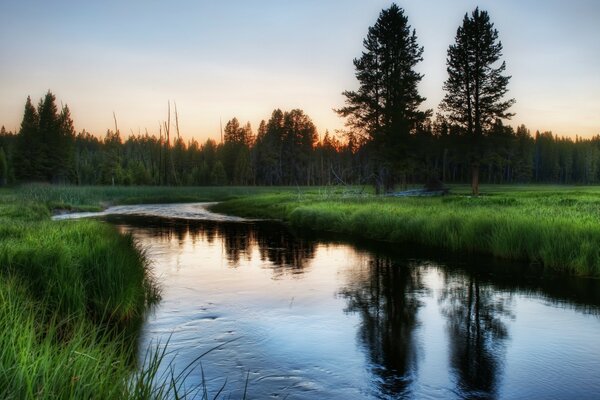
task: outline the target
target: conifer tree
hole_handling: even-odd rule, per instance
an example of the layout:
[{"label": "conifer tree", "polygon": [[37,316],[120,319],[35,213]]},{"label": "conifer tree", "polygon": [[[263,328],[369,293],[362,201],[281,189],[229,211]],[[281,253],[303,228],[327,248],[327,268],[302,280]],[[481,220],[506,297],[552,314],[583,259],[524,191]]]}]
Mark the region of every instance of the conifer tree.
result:
[{"label": "conifer tree", "polygon": [[376,164],[374,173],[377,177],[376,189],[391,189],[394,182],[391,169],[395,166],[406,167],[406,159],[410,154],[410,136],[418,125],[431,113],[419,109],[425,98],[418,93],[418,84],[424,76],[415,71],[416,65],[422,60],[423,48],[418,45],[415,29],[411,29],[403,9],[392,3],[390,8],[382,10],[375,25],[369,28],[367,36],[363,41],[364,49],[361,57],[354,60],[356,75],[360,85],[358,91],[345,91],[346,106],[336,111],[340,115],[347,118],[347,125],[356,133],[360,133],[371,148],[371,157]]},{"label": "conifer tree", "polygon": [[38,114],[39,118],[38,127],[38,143],[36,147],[37,151],[35,158],[37,175],[39,179],[49,182],[53,181],[57,167],[60,161],[59,157],[62,152],[60,150],[61,145],[60,134],[60,124],[58,110],[55,97],[49,90],[44,97],[38,104]]},{"label": "conifer tree", "polygon": [[444,111],[451,122],[463,128],[469,138],[469,152],[468,156],[472,172],[472,191],[475,196],[479,193],[479,171],[483,150],[484,135],[493,125],[497,119],[510,118],[513,114],[506,111],[515,103],[514,99],[505,99],[510,76],[504,75],[506,65],[504,61],[498,65],[502,54],[502,45],[498,38],[498,33],[486,12],[476,8],[471,15],[465,14],[462,25],[458,28],[454,44],[448,48],[447,65],[448,77],[443,87],[446,93],[440,107]]},{"label": "conifer tree", "polygon": [[53,180],[57,180],[63,182],[71,182],[75,181],[74,143],[75,141],[75,131],[73,122],[68,105],[64,105],[59,116],[58,147],[53,150],[55,161],[53,167]]},{"label": "conifer tree", "polygon": [[0,147],[0,187],[4,186],[7,184],[8,178],[8,165],[5,152],[4,151],[3,147]]},{"label": "conifer tree", "polygon": [[28,95],[26,102],[20,129],[17,140],[17,148],[15,156],[15,171],[16,178],[22,181],[36,180],[41,178],[37,172],[37,157],[42,151],[38,148],[42,145],[39,139],[38,130],[38,124],[39,118],[36,110],[32,103],[31,99]]}]

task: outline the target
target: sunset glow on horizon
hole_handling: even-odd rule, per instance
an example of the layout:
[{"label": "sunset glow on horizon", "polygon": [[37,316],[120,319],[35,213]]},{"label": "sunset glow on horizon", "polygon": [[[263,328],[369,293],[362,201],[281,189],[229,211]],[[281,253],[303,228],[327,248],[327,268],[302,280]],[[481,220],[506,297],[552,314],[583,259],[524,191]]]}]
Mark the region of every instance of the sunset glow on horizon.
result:
[{"label": "sunset glow on horizon", "polygon": [[[382,9],[391,5],[390,1],[331,0],[288,3],[275,1],[177,2],[141,1],[119,2],[32,1],[4,2],[0,7],[0,52],[4,55],[0,68],[0,124],[13,131],[18,131],[27,95],[35,102],[49,90],[70,107],[77,132],[85,130],[100,136],[114,127],[113,111],[123,136],[140,133],[158,134],[159,121],[167,120],[167,101],[176,102],[181,132],[186,139],[195,138],[200,141],[219,137],[220,124],[234,117],[243,122],[250,121],[255,133],[261,119],[268,119],[273,109],[302,108],[311,118],[321,134],[343,128],[345,122],[332,110],[344,105],[343,91],[357,87],[352,60],[361,55],[363,39]],[[532,131],[550,131],[561,136],[590,136],[600,134],[600,3],[594,0],[556,1],[427,1],[409,0],[396,3],[405,10],[420,45],[424,46],[424,60],[416,68],[425,75],[420,85],[421,92],[427,99],[425,106],[436,112],[443,95],[442,86],[446,76],[446,53],[465,14],[477,6],[488,11],[503,45],[508,74],[512,76],[508,93],[518,101],[511,111],[517,114],[509,123],[514,126],[524,124]]]}]

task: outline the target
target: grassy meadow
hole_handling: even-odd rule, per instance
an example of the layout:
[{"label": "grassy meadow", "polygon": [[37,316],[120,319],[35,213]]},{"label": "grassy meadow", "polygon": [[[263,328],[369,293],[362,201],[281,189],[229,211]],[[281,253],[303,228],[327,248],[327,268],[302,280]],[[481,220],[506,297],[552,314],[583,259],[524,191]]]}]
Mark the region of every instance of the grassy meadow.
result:
[{"label": "grassy meadow", "polygon": [[[138,204],[149,204],[220,201],[259,194],[272,193],[275,189],[268,187],[252,187],[248,186],[236,187],[225,186],[201,187],[135,186],[67,186],[43,184],[30,184],[21,186],[15,189],[0,189],[0,197],[9,202],[22,202],[42,205],[53,211],[99,211],[113,205]],[[288,192],[298,190],[294,188],[283,187],[276,189]],[[300,191],[307,191],[301,187]]]},{"label": "grassy meadow", "polygon": [[0,399],[166,398],[174,393],[176,382],[157,382],[157,367],[162,357],[160,348],[149,354],[144,368],[138,369],[136,365],[137,349],[135,345],[137,329],[146,311],[160,296],[159,290],[142,252],[136,246],[131,237],[120,234],[114,227],[97,221],[50,221],[51,212],[46,203],[28,197],[31,187],[24,190],[0,189]]},{"label": "grassy meadow", "polygon": [[600,276],[600,187],[538,186],[493,186],[482,186],[482,196],[471,197],[467,186],[453,186],[450,195],[439,197],[378,197],[365,193],[318,190],[301,193],[281,192],[234,199],[215,205],[215,211],[243,216],[280,219],[296,227],[349,234],[369,239],[393,242],[415,243],[462,252],[487,254],[506,259],[532,261],[552,270],[586,276]]}]

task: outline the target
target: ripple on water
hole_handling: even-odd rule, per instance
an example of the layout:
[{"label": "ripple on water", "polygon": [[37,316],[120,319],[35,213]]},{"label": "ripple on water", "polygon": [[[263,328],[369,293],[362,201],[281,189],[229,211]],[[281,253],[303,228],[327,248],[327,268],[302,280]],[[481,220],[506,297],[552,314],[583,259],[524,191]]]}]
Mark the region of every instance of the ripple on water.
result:
[{"label": "ripple on water", "polygon": [[60,220],[77,219],[118,215],[142,216],[191,220],[200,221],[237,222],[242,222],[257,221],[249,219],[233,216],[215,213],[208,210],[208,207],[215,204],[214,202],[205,202],[201,203],[165,204],[149,204],[137,205],[115,206],[100,212],[82,212],[58,214],[52,217],[53,220]]}]

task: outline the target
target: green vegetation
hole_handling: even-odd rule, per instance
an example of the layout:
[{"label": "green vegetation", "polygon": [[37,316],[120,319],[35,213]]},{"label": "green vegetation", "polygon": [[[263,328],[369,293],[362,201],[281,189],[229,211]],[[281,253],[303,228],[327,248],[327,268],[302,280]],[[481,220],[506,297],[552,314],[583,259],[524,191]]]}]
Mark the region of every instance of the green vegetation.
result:
[{"label": "green vegetation", "polygon": [[484,196],[476,197],[466,196],[467,186],[456,186],[450,196],[430,198],[399,198],[312,191],[301,194],[282,193],[262,195],[230,200],[212,207],[214,211],[252,217],[281,219],[296,227],[344,233],[371,239],[403,243],[410,242],[457,251],[483,253],[506,259],[523,260],[539,263],[550,269],[579,275],[600,276],[600,224],[600,189],[596,187],[525,186],[521,187],[483,187]]},{"label": "green vegetation", "polygon": [[159,293],[142,254],[135,246],[130,236],[121,235],[113,226],[93,221],[51,222],[49,209],[39,202],[27,201],[13,191],[2,189],[0,193],[0,339],[0,398],[7,399],[159,398],[166,397],[171,387],[171,381],[156,383],[156,367],[163,358],[151,355],[148,364],[137,373],[135,368],[136,352],[136,329],[148,306],[158,298]]},{"label": "green vegetation", "polygon": [[456,34],[455,44],[449,46],[447,59],[447,67],[448,77],[443,86],[446,93],[440,107],[445,112],[448,120],[460,127],[469,138],[467,152],[472,169],[472,194],[479,194],[479,165],[484,155],[483,149],[485,144],[484,133],[491,132],[495,124],[504,119],[510,119],[514,114],[507,111],[516,101],[506,98],[510,76],[504,75],[506,63],[500,61],[502,54],[502,44],[498,38],[498,32],[491,21],[487,12],[476,8],[470,16],[466,14]]},{"label": "green vegetation", "polygon": [[147,204],[218,201],[244,196],[273,192],[273,188],[263,187],[169,187],[163,186],[159,187],[145,186],[80,186],[37,184],[27,184],[6,192],[5,199],[18,203],[31,202],[44,205],[51,210],[65,210],[98,211],[112,205],[123,204]]}]

